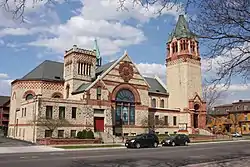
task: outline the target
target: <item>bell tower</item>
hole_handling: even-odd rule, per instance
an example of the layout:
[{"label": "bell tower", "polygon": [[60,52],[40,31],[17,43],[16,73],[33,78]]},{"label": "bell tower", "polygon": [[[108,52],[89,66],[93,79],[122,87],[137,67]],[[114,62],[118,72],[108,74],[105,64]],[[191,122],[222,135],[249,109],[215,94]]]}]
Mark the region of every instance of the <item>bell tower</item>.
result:
[{"label": "bell tower", "polygon": [[96,55],[95,51],[78,48],[75,44],[71,49],[65,52],[64,59],[64,77],[65,81],[64,85],[65,91],[65,98],[69,98],[70,97],[72,92],[78,89],[82,84],[86,84],[92,82],[92,81],[95,77],[96,61]]},{"label": "bell tower", "polygon": [[167,55],[166,62],[167,72],[166,70],[167,76],[167,88],[170,95],[169,98],[169,108],[179,108],[183,111],[185,109],[190,108],[189,104],[191,99],[194,99],[197,95],[202,98],[202,87],[200,54],[199,53],[198,41],[195,34],[189,30],[188,24],[184,17],[184,15],[180,15],[177,22],[176,26],[172,33],[171,33],[167,43]]}]

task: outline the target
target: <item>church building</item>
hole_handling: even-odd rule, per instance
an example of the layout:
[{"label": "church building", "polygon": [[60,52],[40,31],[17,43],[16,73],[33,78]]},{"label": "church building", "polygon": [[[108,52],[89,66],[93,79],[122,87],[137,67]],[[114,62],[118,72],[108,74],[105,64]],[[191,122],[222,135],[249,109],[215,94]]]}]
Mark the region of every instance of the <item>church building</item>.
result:
[{"label": "church building", "polygon": [[[11,89],[10,114],[8,136],[14,138],[35,142],[46,137],[65,138],[75,137],[78,131],[85,129],[91,129],[95,132],[99,132],[114,136],[120,136],[135,135],[147,132],[149,128],[153,128],[155,132],[161,134],[178,132],[183,133],[198,133],[204,131],[206,124],[206,104],[202,99],[201,66],[198,41],[194,33],[189,30],[188,25],[183,15],[180,15],[175,28],[171,34],[166,44],[167,53],[165,62],[167,68],[166,72],[167,80],[166,84],[157,77],[148,77],[142,76],[127,51],[118,59],[103,65],[102,61],[96,40],[94,50],[81,49],[75,45],[64,53],[64,63],[47,60],[42,63],[23,77],[12,82]],[[36,121],[43,118],[52,124],[53,120],[57,125],[53,131],[49,128]],[[68,124],[60,124],[54,120],[67,120]]]}]

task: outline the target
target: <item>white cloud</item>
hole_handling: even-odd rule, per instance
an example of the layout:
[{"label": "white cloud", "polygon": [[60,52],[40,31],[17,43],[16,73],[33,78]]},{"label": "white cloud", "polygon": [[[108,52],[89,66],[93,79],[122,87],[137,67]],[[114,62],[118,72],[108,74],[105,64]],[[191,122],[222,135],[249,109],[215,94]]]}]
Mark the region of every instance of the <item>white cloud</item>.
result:
[{"label": "white cloud", "polygon": [[152,64],[146,63],[140,63],[135,65],[137,66],[137,67],[142,75],[152,77],[157,76],[161,78],[164,83],[166,79],[166,69],[165,65],[161,64],[157,64],[153,63]]},{"label": "white cloud", "polygon": [[[250,90],[250,85],[248,84],[231,84],[228,86],[224,86],[223,84],[220,84],[216,85],[215,89],[217,89],[223,91],[239,92],[247,91]],[[212,87],[213,87],[213,85],[209,86]]]},{"label": "white cloud", "polygon": [[[7,36],[24,36],[44,34],[44,38],[38,37],[37,41],[28,42],[29,45],[40,47],[45,47],[59,53],[63,53],[65,49],[71,48],[73,44],[77,44],[80,47],[91,49],[93,48],[93,39],[97,38],[102,55],[112,55],[119,52],[124,48],[133,45],[138,44],[146,40],[144,33],[141,29],[145,23],[147,23],[150,19],[158,17],[157,11],[161,8],[159,4],[150,5],[147,10],[140,5],[134,5],[132,2],[128,1],[124,4],[128,10],[118,10],[119,5],[117,0],[82,0],[82,5],[80,9],[77,9],[76,16],[71,17],[65,24],[59,24],[60,20],[56,12],[47,7],[49,5],[44,6],[48,0],[34,4],[33,0],[27,0],[24,16],[25,16],[25,24],[17,27],[14,22],[13,25],[5,26],[8,28],[0,29],[0,37]],[[173,5],[172,9],[162,11],[161,15],[170,15],[176,17],[180,14],[181,9],[179,5]],[[9,0],[10,9],[14,8],[19,5],[19,1]],[[135,20],[137,25],[130,25],[125,22],[132,19]],[[65,0],[55,0],[59,3],[63,3]],[[48,22],[48,18],[53,18]],[[1,11],[7,13],[3,10],[0,10]]]},{"label": "white cloud", "polygon": [[41,46],[54,49],[56,51],[61,53],[64,50],[70,48],[73,44],[77,44],[79,47],[93,49],[93,42],[95,37],[99,37],[98,42],[100,45],[100,50],[102,51],[102,55],[110,55],[119,52],[121,48],[131,45],[138,44],[145,40],[146,38],[141,30],[138,29],[131,26],[121,24],[120,22],[113,23],[103,20],[96,21],[94,20],[87,20],[79,16],[75,16],[70,19],[66,24],[58,26],[51,27],[50,31],[55,33],[54,34],[58,36],[54,38],[45,39],[41,39],[30,43],[30,45],[37,46]]},{"label": "white cloud", "polygon": [[5,44],[4,40],[1,40],[0,38],[0,45],[4,45]]},{"label": "white cloud", "polygon": [[0,73],[0,79],[7,78],[8,78],[8,74],[4,73]]},{"label": "white cloud", "polygon": [[[155,12],[159,9],[159,5],[155,5],[149,6],[148,12],[146,9],[138,5],[133,7],[132,2],[126,3],[126,7],[130,10],[129,11],[123,10],[124,11],[118,10],[119,5],[116,0],[84,0],[83,5],[78,15],[70,18],[66,23],[58,25],[51,26],[49,30],[45,28],[43,31],[49,32],[55,36],[51,38],[41,38],[29,43],[29,45],[40,47],[45,47],[53,50],[59,53],[63,53],[65,49],[69,49],[75,44],[82,48],[93,49],[93,42],[94,38],[97,38],[102,55],[112,55],[121,51],[122,49],[131,45],[139,44],[147,39],[146,38],[143,31],[140,29],[143,24],[149,21],[149,20],[158,16]],[[177,17],[179,13],[176,11],[178,6],[174,6],[171,10],[162,11],[162,15],[166,14],[171,15]],[[133,26],[124,22],[131,19],[137,20],[138,24]],[[42,30],[41,27],[40,30],[26,31],[28,33],[34,33]]]},{"label": "white cloud", "polygon": [[14,36],[24,36],[36,34],[36,33],[49,31],[49,29],[47,28],[40,27],[37,27],[33,28],[5,28],[1,30],[0,31],[0,37],[11,35]]},{"label": "white cloud", "polygon": [[[101,19],[109,20],[122,21],[130,19],[134,19],[139,21],[142,22],[148,22],[151,18],[155,18],[159,16],[158,12],[161,8],[163,6],[157,3],[156,3],[152,5],[149,5],[147,9],[139,4],[132,3],[134,2],[132,1],[125,1],[124,5],[126,9],[125,9],[121,11],[119,2],[116,0],[84,0],[83,3],[82,14],[84,18],[94,20],[103,20]],[[164,15],[166,14],[174,16],[176,18],[178,18],[178,15],[183,12],[183,8],[179,5],[168,4],[173,7],[170,9],[165,8],[167,9],[162,10],[161,14]]]}]

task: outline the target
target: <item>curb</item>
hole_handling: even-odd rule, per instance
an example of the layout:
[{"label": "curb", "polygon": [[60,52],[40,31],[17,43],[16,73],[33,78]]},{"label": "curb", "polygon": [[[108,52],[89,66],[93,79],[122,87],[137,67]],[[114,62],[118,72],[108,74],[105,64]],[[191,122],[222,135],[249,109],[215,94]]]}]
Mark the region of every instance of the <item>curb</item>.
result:
[{"label": "curb", "polygon": [[204,142],[199,142],[195,143],[194,141],[194,143],[190,143],[190,145],[194,145],[205,144],[214,144],[225,143],[240,142],[245,142],[250,141],[250,140],[243,139],[241,140],[234,140],[222,141],[224,140],[220,141],[210,141],[212,142],[208,141]]},{"label": "curb", "polygon": [[[71,149],[63,149],[59,151],[82,151],[87,150],[85,151],[90,150],[105,150],[120,149],[124,149],[127,147],[123,146],[125,147],[107,147],[87,148]],[[189,145],[195,145],[210,144],[216,144],[225,143],[240,142],[245,142],[249,141],[250,143],[250,140],[233,140],[231,141],[224,141],[204,142],[193,143],[189,143]],[[162,145],[157,146],[160,147],[162,147]]]}]

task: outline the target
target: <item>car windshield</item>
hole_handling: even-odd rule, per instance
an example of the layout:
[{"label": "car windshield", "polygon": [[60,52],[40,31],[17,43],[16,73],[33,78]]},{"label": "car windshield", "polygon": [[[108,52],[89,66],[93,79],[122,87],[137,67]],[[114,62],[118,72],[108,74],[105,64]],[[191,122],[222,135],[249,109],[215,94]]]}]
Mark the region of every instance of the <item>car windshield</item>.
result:
[{"label": "car windshield", "polygon": [[138,134],[140,135],[136,135],[135,138],[141,138],[145,135],[143,134]]}]

